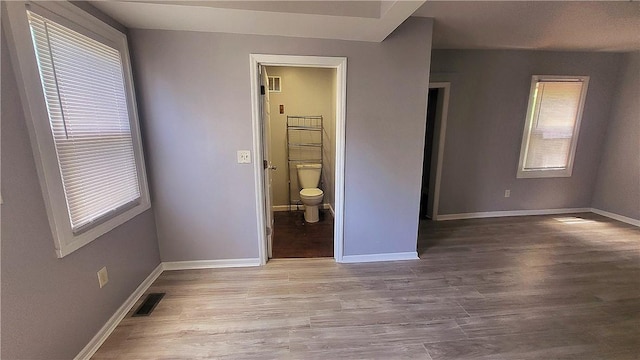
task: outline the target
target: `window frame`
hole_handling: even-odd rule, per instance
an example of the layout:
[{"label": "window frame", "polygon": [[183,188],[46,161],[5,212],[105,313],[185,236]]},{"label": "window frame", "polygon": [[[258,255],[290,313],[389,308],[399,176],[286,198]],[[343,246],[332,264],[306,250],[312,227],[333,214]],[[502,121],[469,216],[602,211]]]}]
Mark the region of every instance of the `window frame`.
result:
[{"label": "window frame", "polygon": [[[3,2],[3,6],[8,16],[7,37],[9,50],[14,68],[39,180],[57,256],[62,258],[135,217],[151,207],[144,160],[132,73],[126,35],[69,2],[35,2]],[[59,166],[36,58],[27,16],[27,9],[116,49],[120,52],[132,141],[140,191],[140,201],[134,206],[122,210],[86,229],[75,234],[72,229]]]},{"label": "window frame", "polygon": [[[528,104],[521,143],[520,153],[517,174],[517,178],[541,178],[572,177],[573,167],[583,112],[589,81],[589,76],[532,75]],[[576,119],[573,131],[566,167],[560,169],[556,168],[548,169],[536,169],[526,170],[524,167],[529,146],[530,136],[533,124],[533,113],[536,107],[534,96],[537,83],[546,81],[580,81],[582,85],[580,99],[576,115]]]},{"label": "window frame", "polygon": [[[268,89],[270,93],[281,93],[282,91],[282,77],[280,76],[268,76],[269,83],[268,85]],[[275,86],[275,82],[277,78],[278,82],[278,87],[276,90]],[[271,88],[272,83],[273,84],[273,88]]]}]

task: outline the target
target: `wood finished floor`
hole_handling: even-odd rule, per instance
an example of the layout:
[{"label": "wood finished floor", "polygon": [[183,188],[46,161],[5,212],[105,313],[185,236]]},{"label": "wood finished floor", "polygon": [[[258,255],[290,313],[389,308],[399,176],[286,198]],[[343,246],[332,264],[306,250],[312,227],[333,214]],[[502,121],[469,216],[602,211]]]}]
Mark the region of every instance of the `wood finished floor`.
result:
[{"label": "wood finished floor", "polygon": [[333,257],[333,218],[331,214],[328,210],[319,210],[320,220],[316,223],[306,223],[304,219],[304,211],[290,211],[274,212],[274,218],[273,253],[273,258],[302,258]]},{"label": "wood finished floor", "polygon": [[640,352],[640,229],[592,214],[582,214],[583,220],[560,222],[553,216],[544,216],[420,223],[419,260],[398,262],[358,264],[336,264],[330,259],[273,260],[263,267],[251,268],[173,271],[164,272],[148,292],[168,292],[149,318],[125,318],[95,355],[94,359],[507,359],[638,359]]}]

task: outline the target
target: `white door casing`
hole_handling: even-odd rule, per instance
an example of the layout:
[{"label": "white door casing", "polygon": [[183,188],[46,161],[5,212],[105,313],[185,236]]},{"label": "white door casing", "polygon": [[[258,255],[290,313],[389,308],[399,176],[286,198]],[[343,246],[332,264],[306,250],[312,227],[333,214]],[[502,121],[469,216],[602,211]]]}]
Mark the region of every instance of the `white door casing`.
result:
[{"label": "white door casing", "polygon": [[[345,137],[347,61],[346,57],[332,57],[281,55],[250,54],[250,68],[251,90],[253,135],[253,149],[257,159],[261,159],[264,150],[263,125],[261,121],[260,76],[259,72],[260,66],[281,66],[331,68],[336,69],[336,125],[335,134],[336,138],[335,153],[335,180],[334,257],[337,262],[343,262],[344,236],[344,219],[345,157]],[[268,238],[266,234],[267,214],[265,201],[267,197],[266,193],[263,163],[255,161],[254,166],[254,174],[256,199],[258,239],[258,248],[261,264],[265,265],[269,257]]]}]

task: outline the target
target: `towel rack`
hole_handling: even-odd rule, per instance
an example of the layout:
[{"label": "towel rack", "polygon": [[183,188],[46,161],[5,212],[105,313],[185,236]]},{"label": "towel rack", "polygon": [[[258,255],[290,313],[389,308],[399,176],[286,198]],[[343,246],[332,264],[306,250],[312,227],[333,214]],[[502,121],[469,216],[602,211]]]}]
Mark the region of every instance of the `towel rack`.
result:
[{"label": "towel rack", "polygon": [[301,204],[300,200],[291,198],[298,192],[292,191],[293,184],[292,179],[292,171],[296,171],[295,176],[297,190],[297,170],[295,165],[306,163],[318,163],[323,164],[323,115],[315,115],[311,116],[287,116],[287,148],[288,200],[289,212],[294,205],[297,209]]}]

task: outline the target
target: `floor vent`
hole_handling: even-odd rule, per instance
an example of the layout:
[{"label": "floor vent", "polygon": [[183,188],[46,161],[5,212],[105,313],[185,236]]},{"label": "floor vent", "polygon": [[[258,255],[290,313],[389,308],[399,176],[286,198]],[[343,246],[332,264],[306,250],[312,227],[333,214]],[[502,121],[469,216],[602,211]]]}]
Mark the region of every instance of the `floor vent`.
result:
[{"label": "floor vent", "polygon": [[143,303],[141,304],[132,316],[134,317],[145,316],[149,316],[154,309],[160,301],[165,295],[165,293],[149,293]]}]

